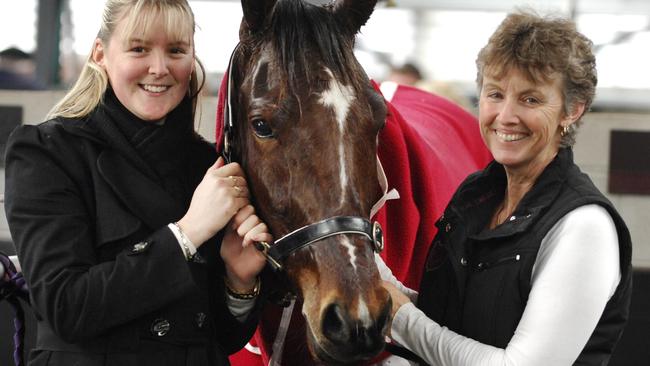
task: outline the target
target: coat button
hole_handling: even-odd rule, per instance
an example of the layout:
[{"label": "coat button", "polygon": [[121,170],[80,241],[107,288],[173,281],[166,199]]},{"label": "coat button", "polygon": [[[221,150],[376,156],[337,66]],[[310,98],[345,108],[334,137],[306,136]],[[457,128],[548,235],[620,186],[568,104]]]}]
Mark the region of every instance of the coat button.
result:
[{"label": "coat button", "polygon": [[202,257],[198,251],[192,256],[191,261],[194,263],[200,264],[204,264],[208,262]]},{"label": "coat button", "polygon": [[149,245],[150,244],[146,241],[142,241],[144,242],[140,242],[134,245],[132,249],[132,253],[140,253],[146,250]]},{"label": "coat button", "polygon": [[445,232],[447,232],[451,231],[452,228],[450,223],[447,223],[445,226]]},{"label": "coat button", "polygon": [[200,312],[196,314],[195,319],[196,326],[200,329],[202,329],[205,325],[206,319],[207,321],[207,316],[205,313],[201,312]]},{"label": "coat button", "polygon": [[155,335],[161,337],[165,336],[169,331],[171,327],[171,326],[168,320],[164,319],[155,319],[151,327],[151,332]]},{"label": "coat button", "polygon": [[463,266],[467,266],[468,263],[466,259],[464,258],[466,257],[462,257],[460,260],[461,265]]},{"label": "coat button", "polygon": [[510,217],[509,220],[510,221],[514,221],[516,219],[516,215],[515,217],[514,215]]}]

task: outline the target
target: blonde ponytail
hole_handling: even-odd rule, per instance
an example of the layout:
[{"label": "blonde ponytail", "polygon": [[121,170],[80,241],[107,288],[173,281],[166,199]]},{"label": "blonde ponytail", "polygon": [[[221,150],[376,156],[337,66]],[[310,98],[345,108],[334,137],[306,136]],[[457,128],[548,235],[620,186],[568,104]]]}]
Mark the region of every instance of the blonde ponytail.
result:
[{"label": "blonde ponytail", "polygon": [[108,78],[105,71],[93,61],[91,52],[84,66],[78,79],[71,89],[52,109],[47,115],[47,119],[51,119],[59,117],[72,118],[81,118],[86,116],[92,112],[100,102],[103,95],[108,86]]}]

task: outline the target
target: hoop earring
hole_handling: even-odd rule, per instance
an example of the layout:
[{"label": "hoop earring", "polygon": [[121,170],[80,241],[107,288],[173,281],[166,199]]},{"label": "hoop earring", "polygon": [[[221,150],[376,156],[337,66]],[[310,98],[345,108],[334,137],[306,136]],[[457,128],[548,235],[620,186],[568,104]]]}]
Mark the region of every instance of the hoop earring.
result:
[{"label": "hoop earring", "polygon": [[567,126],[563,126],[562,129],[561,134],[560,132],[561,137],[562,137],[566,136],[569,132],[570,128],[569,125],[565,125]]}]

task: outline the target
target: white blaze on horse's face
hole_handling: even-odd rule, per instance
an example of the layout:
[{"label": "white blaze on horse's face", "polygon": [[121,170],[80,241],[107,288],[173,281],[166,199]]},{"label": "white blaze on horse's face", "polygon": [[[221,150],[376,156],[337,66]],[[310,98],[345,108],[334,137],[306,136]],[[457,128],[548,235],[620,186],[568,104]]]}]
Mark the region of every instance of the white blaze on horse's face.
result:
[{"label": "white blaze on horse's face", "polygon": [[355,100],[356,96],[352,87],[341,83],[337,80],[329,69],[325,67],[325,71],[330,77],[329,89],[323,91],[321,95],[320,103],[327,107],[332,108],[336,117],[337,124],[340,132],[338,151],[339,151],[339,159],[340,169],[339,173],[341,188],[341,193],[340,204],[343,205],[346,200],[345,195],[348,182],[345,154],[344,134],[347,118],[351,103]]},{"label": "white blaze on horse's face", "polygon": [[370,327],[371,326],[373,321],[366,303],[362,298],[359,298],[357,314],[358,314],[359,321],[366,327]]},{"label": "white blaze on horse's face", "polygon": [[[341,187],[340,206],[344,205],[346,201],[346,188],[348,184],[346,157],[344,138],[346,122],[350,107],[355,98],[354,89],[350,86],[344,85],[337,80],[329,69],[325,67],[324,71],[330,76],[329,89],[324,90],[321,95],[320,103],[329,108],[333,109],[340,135],[338,144],[339,162],[340,166],[339,175]],[[357,270],[355,248],[347,237],[342,237],[341,243],[348,251],[350,257],[350,261],[355,271]]]},{"label": "white blaze on horse's face", "polygon": [[342,237],[341,239],[342,245],[346,248],[347,248],[349,256],[350,256],[350,261],[355,271],[357,270],[356,260],[355,247],[350,241],[348,237]]},{"label": "white blaze on horse's face", "polygon": [[339,82],[328,68],[324,69],[331,79],[329,84],[330,88],[322,92],[322,96],[320,102],[327,107],[331,107],[334,109],[340,131],[343,131],[345,127],[345,123],[350,106],[355,98],[354,90],[351,86],[345,85]]}]

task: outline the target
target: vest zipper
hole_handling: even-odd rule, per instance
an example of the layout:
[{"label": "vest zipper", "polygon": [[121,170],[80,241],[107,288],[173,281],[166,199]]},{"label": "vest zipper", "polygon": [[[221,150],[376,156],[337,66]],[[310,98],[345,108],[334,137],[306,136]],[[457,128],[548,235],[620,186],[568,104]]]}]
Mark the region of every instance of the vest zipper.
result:
[{"label": "vest zipper", "polygon": [[498,260],[492,263],[488,262],[481,262],[477,264],[476,269],[480,271],[496,266],[505,262],[512,261],[519,261],[521,258],[520,254],[517,254],[510,256],[498,259]]}]

